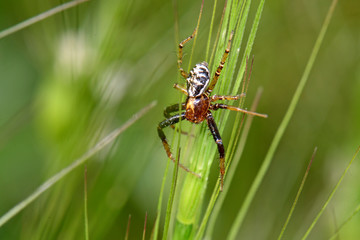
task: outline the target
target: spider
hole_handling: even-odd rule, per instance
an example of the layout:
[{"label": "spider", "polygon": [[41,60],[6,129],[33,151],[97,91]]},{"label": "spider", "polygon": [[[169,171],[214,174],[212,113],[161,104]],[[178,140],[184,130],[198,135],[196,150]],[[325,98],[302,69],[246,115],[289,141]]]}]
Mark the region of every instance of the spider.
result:
[{"label": "spider", "polygon": [[[169,144],[163,131],[163,128],[170,126],[174,128],[173,124],[177,124],[180,120],[186,120],[196,124],[198,124],[206,120],[210,131],[217,145],[220,159],[220,191],[222,191],[225,172],[225,151],[224,146],[213,116],[210,110],[226,109],[240,112],[265,118],[267,118],[267,114],[261,114],[232,106],[224,105],[226,104],[212,103],[221,100],[238,100],[242,95],[231,96],[223,95],[211,95],[212,92],[219,78],[230,51],[231,43],[234,32],[231,32],[228,43],[219,65],[211,81],[210,80],[210,73],[208,67],[208,63],[204,61],[195,65],[188,74],[181,66],[182,62],[183,48],[185,44],[195,37],[197,30],[196,28],[190,37],[188,37],[179,44],[178,62],[178,66],[181,76],[186,79],[187,83],[186,89],[176,83],[173,87],[179,90],[187,96],[186,102],[181,104],[181,110],[185,110],[184,112],[172,116],[171,113],[180,111],[178,103],[167,107],[164,111],[164,115],[166,119],[159,123],[157,129],[158,133],[168,157],[175,163],[175,160],[171,152]],[[186,171],[198,177],[201,177],[199,175],[193,172],[183,165],[179,164],[180,167]]]}]

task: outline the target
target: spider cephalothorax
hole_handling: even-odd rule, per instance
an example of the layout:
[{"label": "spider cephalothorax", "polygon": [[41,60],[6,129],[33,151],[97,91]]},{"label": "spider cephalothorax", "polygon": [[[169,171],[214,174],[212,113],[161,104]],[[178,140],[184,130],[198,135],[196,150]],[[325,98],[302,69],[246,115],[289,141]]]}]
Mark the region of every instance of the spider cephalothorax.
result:
[{"label": "spider cephalothorax", "polygon": [[[217,145],[220,158],[220,189],[222,192],[225,172],[225,151],[222,140],[214,119],[210,110],[227,109],[245,113],[262,117],[267,117],[267,115],[253,112],[244,109],[217,103],[213,104],[211,103],[220,100],[236,100],[240,98],[240,95],[234,96],[223,96],[215,95],[211,96],[211,93],[215,86],[223,68],[228,55],[229,54],[233,32],[231,32],[228,44],[215,74],[210,83],[210,73],[208,69],[208,64],[204,62],[196,64],[194,68],[188,73],[181,68],[182,60],[182,50],[185,44],[194,37],[196,33],[196,28],[192,35],[184,40],[179,45],[178,65],[180,73],[187,81],[187,89],[176,84],[173,86],[188,96],[186,102],[181,104],[181,109],[186,111],[172,116],[171,113],[180,111],[179,104],[172,105],[166,108],[164,112],[165,120],[159,123],[157,130],[167,154],[170,159],[175,162],[165,135],[162,129],[166,127],[171,126],[177,123],[181,120],[186,120],[197,124],[206,120],[210,131]],[[200,176],[184,166],[179,164],[180,167],[198,177]]]}]

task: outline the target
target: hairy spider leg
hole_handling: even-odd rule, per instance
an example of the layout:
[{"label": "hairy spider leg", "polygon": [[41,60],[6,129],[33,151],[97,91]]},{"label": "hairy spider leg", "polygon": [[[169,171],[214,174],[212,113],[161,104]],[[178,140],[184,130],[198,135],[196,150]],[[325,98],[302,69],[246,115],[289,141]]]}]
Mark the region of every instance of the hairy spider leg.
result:
[{"label": "hairy spider leg", "polygon": [[228,109],[228,110],[241,112],[247,114],[256,116],[266,118],[268,117],[268,115],[250,111],[236,107],[232,106],[229,106],[225,104],[212,104],[211,106],[210,104],[210,109],[214,110],[223,109]]},{"label": "hairy spider leg", "polygon": [[[169,158],[175,163],[176,163],[175,159],[172,154],[170,149],[170,145],[169,145],[165,135],[162,129],[169,126],[173,125],[179,122],[181,117],[181,121],[185,119],[185,113],[181,113],[181,115],[175,115],[168,118],[159,123],[158,128],[157,126],[158,134],[163,144],[165,150]],[[179,166],[186,171],[199,178],[201,178],[202,177],[198,174],[192,171],[183,165],[179,163]]]},{"label": "hairy spider leg", "polygon": [[245,92],[244,94],[243,92],[242,94],[233,96],[229,95],[215,95],[211,96],[211,102],[214,102],[220,100],[237,100],[241,98],[246,96]]},{"label": "hairy spider leg", "polygon": [[220,134],[218,130],[214,119],[210,111],[209,110],[206,117],[208,125],[208,126],[215,141],[217,145],[220,158],[220,191],[224,190],[223,189],[223,184],[225,172],[225,151],[224,147]]},{"label": "hairy spider leg", "polygon": [[[172,104],[174,105],[167,106],[164,110],[163,115],[164,113],[165,118],[169,118],[172,117],[171,113],[176,112],[178,112],[180,110],[179,108],[179,104]],[[186,103],[182,103],[181,105],[181,110],[185,110],[186,105],[184,104]]]},{"label": "hairy spider leg", "polygon": [[227,48],[226,48],[219,65],[211,82],[207,90],[205,90],[209,93],[211,93],[215,86],[218,80],[225,63],[230,51],[231,44],[232,38],[234,34],[234,31],[232,31],[230,35],[228,43]]},{"label": "hairy spider leg", "polygon": [[173,87],[178,90],[180,91],[186,95],[188,95],[187,90],[183,87],[175,83]]},{"label": "hairy spider leg", "polygon": [[193,38],[194,38],[197,32],[197,28],[195,28],[195,29],[191,36],[188,37],[179,44],[179,48],[178,63],[178,67],[181,74],[184,78],[186,78],[188,77],[188,73],[182,69],[184,68],[181,67],[182,63],[183,51],[182,51],[185,44],[191,40]]},{"label": "hairy spider leg", "polygon": [[[165,108],[164,113],[165,118],[169,118],[172,117],[171,113],[176,112],[180,111],[179,110],[179,104],[175,104],[171,105]],[[182,103],[181,106],[181,110],[185,110],[186,106],[185,103]],[[177,131],[184,135],[189,135],[189,133],[184,131]],[[171,128],[175,130],[175,126],[174,125],[170,125]]]}]

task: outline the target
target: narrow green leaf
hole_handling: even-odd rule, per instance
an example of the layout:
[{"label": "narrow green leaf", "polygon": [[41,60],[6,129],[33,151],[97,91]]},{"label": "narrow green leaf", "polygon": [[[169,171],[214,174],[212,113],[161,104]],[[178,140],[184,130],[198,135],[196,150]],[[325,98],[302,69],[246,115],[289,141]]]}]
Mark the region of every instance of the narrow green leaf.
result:
[{"label": "narrow green leaf", "polygon": [[[203,237],[204,231],[207,225],[206,239],[211,239],[213,232],[216,228],[216,223],[219,213],[220,215],[221,208],[229,190],[229,187],[224,188],[223,192],[219,196],[219,183],[217,183],[215,187],[206,211],[197,234],[196,239],[202,239]],[[227,165],[226,173],[226,177],[227,183],[231,183],[233,178],[235,175],[235,171],[237,167],[244,149],[245,145],[252,123],[254,116],[249,116],[246,122],[241,135],[239,143],[236,148],[237,150],[236,155],[234,158],[234,162],[231,168]],[[261,92],[259,90],[251,107],[251,111],[255,111],[260,98]],[[209,222],[208,227],[207,224],[208,220]],[[244,117],[246,115],[241,115]],[[238,120],[234,122],[239,122]]]},{"label": "narrow green leaf", "polygon": [[84,219],[85,225],[84,223],[85,229],[85,240],[89,240],[89,235],[88,218],[87,195],[87,168],[85,165],[84,176]]},{"label": "narrow green leaf", "polygon": [[341,224],[335,232],[329,239],[330,240],[335,239],[338,235],[341,229],[353,218],[356,214],[360,212],[360,204],[359,204],[350,216]]},{"label": "narrow green leaf", "polygon": [[350,162],[349,163],[344,171],[336,185],[331,193],[323,206],[320,211],[317,215],[312,223],[302,238],[302,240],[308,239],[307,238],[308,236],[315,225],[324,211],[327,206],[331,200],[337,190],[343,179],[350,167],[352,163],[356,157],[360,150],[360,146],[359,146]]},{"label": "narrow green leaf", "polygon": [[279,235],[278,240],[282,239],[282,237],[291,218],[293,212],[295,208],[297,203],[300,196],[306,180],[311,166],[314,158],[316,154],[317,148],[316,146],[315,148],[310,161],[306,170],[299,188],[296,196],[292,205],[291,209],[285,222]]},{"label": "narrow green leaf", "polygon": [[160,225],[161,214],[162,202],[164,193],[165,185],[167,177],[169,166],[171,161],[172,160],[168,159],[166,167],[164,173],[161,187],[159,197],[157,209],[157,215],[154,228],[154,232],[153,239],[157,240],[158,239],[159,223]]},{"label": "narrow green leaf", "polygon": [[168,233],[171,217],[172,210],[175,193],[176,188],[177,184],[178,174],[179,167],[180,153],[180,147],[179,149],[176,156],[176,163],[173,172],[173,178],[169,196],[168,201],[167,209],[166,213],[164,229],[163,234],[163,238],[164,240],[167,239]]},{"label": "narrow green leaf", "polygon": [[19,31],[38,22],[50,17],[60,12],[64,11],[68,9],[76,6],[82,3],[89,1],[90,0],[75,0],[60,5],[47,11],[40,14],[24,21],[9,28],[4,30],[0,31],[0,39]]},{"label": "narrow green leaf", "polygon": [[289,122],[294,112],[298,102],[301,94],[308,79],[309,74],[311,70],[315,60],[328,26],[334,10],[337,0],[334,0],[328,12],[327,16],[317,39],[314,47],[312,51],[301,79],[291,101],[287,111],[276,133],[259,171],[254,180],[238,214],[231,228],[228,239],[235,239],[238,232],[241,226],[245,216],[256,193],[271,163],[273,156]]},{"label": "narrow green leaf", "polygon": [[134,115],[126,122],[119,128],[116,129],[101,140],[92,148],[87,152],[71,164],[60,171],[41,185],[31,194],[26,198],[15,206],[2,216],[0,218],[0,227],[2,226],[26,207],[35,200],[43,193],[52,187],[56,183],[78,167],[84,163],[91,157],[102,149],[107,145],[116,139],[119,135],[143,116],[152,108],[156,105],[156,101],[149,104],[149,105],[142,109]]}]

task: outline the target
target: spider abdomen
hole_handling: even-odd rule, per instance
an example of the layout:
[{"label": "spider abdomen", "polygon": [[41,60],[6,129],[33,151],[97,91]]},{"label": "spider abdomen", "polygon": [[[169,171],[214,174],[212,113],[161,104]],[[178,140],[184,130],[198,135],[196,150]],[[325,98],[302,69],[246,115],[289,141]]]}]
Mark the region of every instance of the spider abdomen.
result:
[{"label": "spider abdomen", "polygon": [[204,94],[198,97],[188,97],[186,104],[186,108],[185,117],[188,121],[190,121],[194,123],[199,123],[205,120],[210,106],[210,99]]},{"label": "spider abdomen", "polygon": [[198,97],[204,93],[207,88],[209,84],[210,78],[210,73],[208,68],[208,64],[206,62],[202,62],[195,65],[193,69],[191,69],[187,78],[187,92],[189,97]]}]

